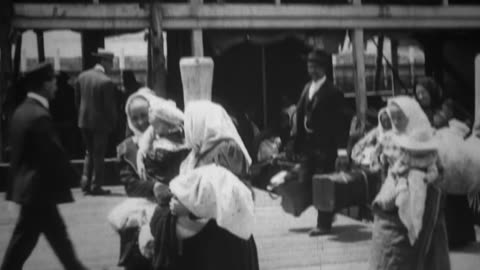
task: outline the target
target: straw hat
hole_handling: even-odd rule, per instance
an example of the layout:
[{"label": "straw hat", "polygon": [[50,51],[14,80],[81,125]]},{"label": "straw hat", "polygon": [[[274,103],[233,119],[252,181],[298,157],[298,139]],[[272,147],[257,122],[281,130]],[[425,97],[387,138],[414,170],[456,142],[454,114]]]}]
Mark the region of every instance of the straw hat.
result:
[{"label": "straw hat", "polygon": [[394,142],[400,147],[408,150],[417,151],[430,151],[437,150],[438,146],[437,142],[434,137],[434,129],[428,127],[424,128],[421,128],[413,130],[408,134],[397,135],[393,137]]}]

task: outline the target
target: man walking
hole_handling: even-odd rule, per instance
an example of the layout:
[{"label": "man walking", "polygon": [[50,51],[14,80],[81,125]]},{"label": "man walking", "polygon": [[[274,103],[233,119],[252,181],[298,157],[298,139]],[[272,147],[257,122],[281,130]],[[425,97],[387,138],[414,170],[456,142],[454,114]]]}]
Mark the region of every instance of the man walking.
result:
[{"label": "man walking", "polygon": [[[307,83],[303,90],[297,105],[296,124],[296,134],[294,140],[294,151],[303,157],[303,164],[306,170],[306,177],[310,180],[314,173],[326,173],[333,172],[335,168],[335,162],[337,155],[337,150],[341,136],[342,109],[344,100],[343,94],[326,78],[326,70],[331,56],[320,50],[315,50],[308,54],[307,63],[307,68],[311,81]],[[315,236],[330,233],[334,212],[318,211],[317,226],[310,233],[311,236]]]},{"label": "man walking", "polygon": [[115,86],[111,79],[107,75],[113,67],[113,53],[102,51],[94,54],[98,59],[98,63],[91,69],[85,71],[80,74],[77,80],[75,88],[75,100],[79,113],[78,124],[82,134],[86,148],[86,155],[81,183],[82,189],[85,194],[98,195],[105,195],[111,192],[102,188],[104,180],[104,159],[106,152],[108,136],[115,127],[117,118],[117,108]]},{"label": "man walking", "polygon": [[70,164],[66,154],[54,129],[53,124],[49,111],[49,101],[54,97],[56,90],[56,81],[52,65],[44,62],[25,74],[25,81],[29,90],[26,100],[15,110],[12,118],[10,130],[11,164],[10,173],[7,185],[6,199],[17,203],[21,205],[19,217],[5,255],[1,270],[13,270],[22,269],[23,265],[33,250],[42,232],[66,270],[79,270],[86,269],[78,259],[68,235],[65,224],[57,208],[57,204],[72,202],[73,198],[69,187],[78,180],[78,176]]}]

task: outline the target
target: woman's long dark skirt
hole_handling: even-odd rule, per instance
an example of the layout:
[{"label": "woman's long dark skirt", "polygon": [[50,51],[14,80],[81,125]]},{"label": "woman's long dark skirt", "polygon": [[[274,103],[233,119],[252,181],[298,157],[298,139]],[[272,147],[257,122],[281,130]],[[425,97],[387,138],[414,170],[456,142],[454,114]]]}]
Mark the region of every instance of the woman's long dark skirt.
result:
[{"label": "woman's long dark skirt", "polygon": [[429,187],[427,193],[422,229],[418,238],[413,246],[411,246],[408,237],[408,233],[406,228],[401,221],[396,210],[388,212],[374,207],[374,217],[371,254],[369,264],[371,270],[450,270],[450,264],[446,230],[443,205],[443,200],[441,192],[436,187]]},{"label": "woman's long dark skirt", "polygon": [[193,237],[183,241],[180,268],[182,270],[188,270],[192,269],[201,270],[259,270],[257,248],[253,236],[248,240],[244,240],[235,236],[227,231],[217,226],[215,221],[210,221],[201,232]]},{"label": "woman's long dark skirt", "polygon": [[469,207],[468,200],[466,195],[447,195],[446,200],[445,215],[447,230],[449,246],[451,248],[460,248],[471,243],[476,241],[476,236],[474,228],[474,217],[472,209]]},{"label": "woman's long dark skirt", "polygon": [[125,267],[125,270],[151,270],[153,269],[151,261],[144,257],[140,252],[138,244],[139,228],[128,228],[120,231],[120,256],[118,266],[122,266]]}]

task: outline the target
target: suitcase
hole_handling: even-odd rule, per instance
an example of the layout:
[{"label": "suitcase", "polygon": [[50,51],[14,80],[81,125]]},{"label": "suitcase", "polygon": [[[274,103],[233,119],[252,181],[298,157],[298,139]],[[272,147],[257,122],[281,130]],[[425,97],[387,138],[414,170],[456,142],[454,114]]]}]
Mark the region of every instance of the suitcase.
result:
[{"label": "suitcase", "polygon": [[372,173],[359,169],[351,172],[347,173],[317,174],[313,176],[312,190],[313,204],[318,210],[333,212],[353,206],[363,207],[368,206],[372,202],[380,187],[381,181],[380,173]]},{"label": "suitcase", "polygon": [[[299,166],[294,169],[290,170],[290,178],[283,184],[275,188],[274,192],[281,196],[281,205],[284,211],[296,217],[300,216],[306,209],[312,205],[312,181],[304,167],[300,163]],[[295,163],[287,163],[282,165],[288,167]]]},{"label": "suitcase", "polygon": [[281,198],[281,205],[284,211],[296,217],[300,216],[308,207],[312,205],[312,201],[311,182],[307,181],[288,181],[275,189],[275,191]]}]

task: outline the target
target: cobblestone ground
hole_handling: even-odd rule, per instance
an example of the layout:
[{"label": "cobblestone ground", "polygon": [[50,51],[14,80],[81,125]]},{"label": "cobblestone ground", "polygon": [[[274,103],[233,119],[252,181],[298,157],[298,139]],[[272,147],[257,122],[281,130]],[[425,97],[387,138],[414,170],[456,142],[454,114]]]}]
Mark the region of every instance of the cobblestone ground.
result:
[{"label": "cobblestone ground", "polygon": [[[297,269],[308,270],[313,269],[336,270],[351,269],[360,270],[367,269],[367,261],[371,236],[369,224],[358,222],[342,215],[337,215],[332,235],[313,238],[308,237],[308,232],[315,221],[315,212],[313,208],[309,209],[299,218],[293,218],[282,211],[279,200],[273,200],[264,192],[256,191],[256,222],[255,237],[258,248],[261,269]],[[61,210],[80,258],[92,269],[106,269],[117,270],[116,263],[119,250],[119,241],[117,236],[106,221],[107,212],[126,197],[121,187],[113,187],[114,195],[106,197],[84,197],[78,189],[73,190],[77,201],[73,204],[62,205]],[[44,238],[42,237],[32,255],[27,262],[24,269],[29,270],[51,270],[62,269],[59,263]],[[480,261],[480,242],[460,251],[451,252],[452,270],[462,270],[479,269]],[[2,259],[15,221],[15,215],[8,203],[2,199],[0,203],[0,255]],[[480,230],[477,226],[477,238],[480,238]],[[0,198],[4,198],[4,194],[0,194]]]}]

